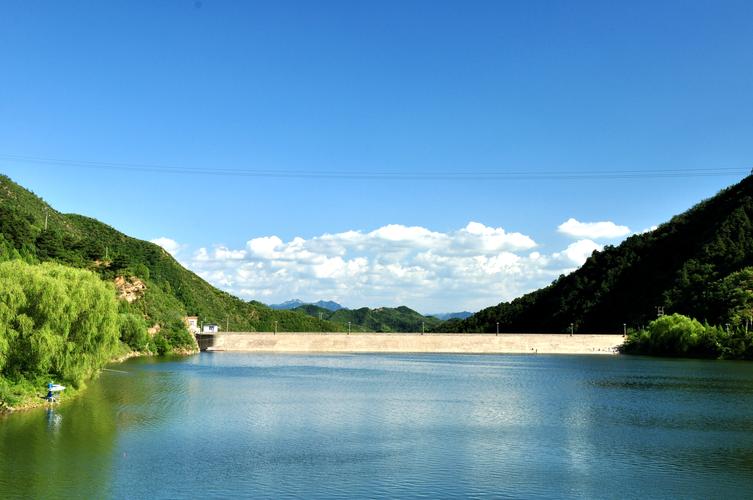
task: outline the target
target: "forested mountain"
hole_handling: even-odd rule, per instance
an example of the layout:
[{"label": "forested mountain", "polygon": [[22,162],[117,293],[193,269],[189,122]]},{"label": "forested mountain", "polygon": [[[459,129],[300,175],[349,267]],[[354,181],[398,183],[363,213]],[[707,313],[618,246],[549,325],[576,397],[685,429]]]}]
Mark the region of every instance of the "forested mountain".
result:
[{"label": "forested mountain", "polygon": [[[509,302],[485,309],[463,321],[450,321],[440,326],[443,331],[477,332],[493,332],[498,321],[502,332],[567,332],[572,322],[576,332],[622,332],[623,324],[635,328],[646,324],[657,316],[657,306],[668,314],[677,312],[715,325],[750,317],[749,310],[741,315],[740,307],[749,307],[733,297],[750,294],[750,284],[743,279],[745,274],[735,273],[753,264],[753,176],[749,176],[650,232],[632,236],[618,246],[607,246],[603,251],[594,253],[580,269],[566,276],[561,276],[550,285]],[[731,311],[731,303],[736,300],[738,311]]]},{"label": "forested mountain", "polygon": [[408,307],[402,306],[395,308],[381,308],[371,309],[366,307],[357,309],[341,309],[333,311],[311,304],[307,304],[294,309],[316,317],[320,317],[345,327],[350,322],[352,331],[386,332],[421,332],[423,328],[427,330],[438,327],[442,321],[434,317],[424,316]]},{"label": "forested mountain", "polygon": [[125,306],[131,312],[144,315],[151,324],[180,326],[186,314],[199,316],[201,321],[216,323],[235,331],[272,331],[275,325],[282,331],[301,331],[342,330],[342,326],[293,311],[275,311],[258,302],[246,302],[214,287],[198,276],[182,267],[170,254],[155,244],[130,237],[97,220],[79,215],[59,213],[37,196],[13,182],[6,176],[0,175],[0,261],[19,257],[32,262],[55,261],[69,266],[93,270],[104,280],[112,282],[122,276],[121,282],[137,291],[133,301]]}]

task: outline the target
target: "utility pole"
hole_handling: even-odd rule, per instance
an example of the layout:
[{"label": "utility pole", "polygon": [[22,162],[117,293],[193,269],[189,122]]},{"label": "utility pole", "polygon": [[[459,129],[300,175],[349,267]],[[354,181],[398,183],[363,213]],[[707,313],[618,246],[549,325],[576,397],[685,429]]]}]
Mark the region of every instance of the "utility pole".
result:
[{"label": "utility pole", "polygon": [[496,322],[496,331],[495,336],[498,336],[499,334],[499,322]]},{"label": "utility pole", "polygon": [[626,323],[623,323],[623,337],[626,337]]},{"label": "utility pole", "polygon": [[574,323],[571,323],[570,326],[570,336],[573,336],[574,332]]},{"label": "utility pole", "polygon": [[347,334],[349,335],[351,331],[351,322],[348,322],[348,330]]}]

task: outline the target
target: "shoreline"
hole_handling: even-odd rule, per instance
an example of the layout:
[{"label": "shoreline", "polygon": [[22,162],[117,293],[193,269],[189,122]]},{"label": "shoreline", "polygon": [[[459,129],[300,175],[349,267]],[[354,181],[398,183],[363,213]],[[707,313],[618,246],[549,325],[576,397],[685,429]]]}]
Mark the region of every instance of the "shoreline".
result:
[{"label": "shoreline", "polygon": [[[625,341],[622,335],[616,334],[500,334],[397,333],[329,332],[228,332],[216,334],[196,334],[200,349],[183,350],[173,353],[182,356],[192,355],[201,351],[220,352],[299,353],[424,354],[552,354],[575,355],[618,355],[617,347]],[[42,397],[42,391],[38,394],[30,395],[15,406],[0,405],[0,416],[40,408],[51,404]],[[131,351],[116,356],[109,360],[108,365],[121,363],[134,357],[157,356],[148,352]],[[85,384],[77,389],[70,387],[68,392],[61,395],[59,402],[51,405],[64,403],[80,395],[87,388]]]},{"label": "shoreline", "polygon": [[612,355],[617,354],[617,347],[625,341],[621,334],[616,334],[493,334],[350,333],[331,333],[309,332],[287,333],[251,332],[229,332],[216,334],[198,334],[196,337],[202,351],[215,352],[222,351],[237,352],[314,353],[420,353],[465,354],[581,354]]},{"label": "shoreline", "polygon": [[[17,406],[9,406],[0,401],[0,416],[7,415],[14,413],[36,409],[50,405],[52,407],[61,404],[81,395],[86,389],[86,383],[99,377],[108,365],[121,363],[129,359],[139,357],[158,356],[152,352],[130,351],[126,353],[122,353],[111,358],[103,368],[99,370],[95,376],[87,380],[80,388],[66,387],[66,391],[58,396],[59,399],[57,403],[50,403],[43,397],[44,389],[38,394],[26,396]],[[199,353],[198,349],[189,350],[184,349],[182,350],[176,350],[175,355],[185,356]]]}]

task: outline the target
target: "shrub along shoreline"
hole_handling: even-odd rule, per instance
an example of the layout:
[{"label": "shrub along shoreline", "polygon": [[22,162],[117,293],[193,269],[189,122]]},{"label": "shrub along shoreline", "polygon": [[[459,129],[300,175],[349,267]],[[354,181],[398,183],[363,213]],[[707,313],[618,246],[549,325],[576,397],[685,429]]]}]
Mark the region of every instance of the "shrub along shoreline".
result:
[{"label": "shrub along shoreline", "polygon": [[723,328],[701,323],[695,319],[678,314],[673,314],[658,318],[650,323],[647,328],[630,333],[625,342],[619,349],[621,353],[653,356],[716,359],[753,360],[753,331],[749,331],[749,322],[736,322],[727,325]]},{"label": "shrub along shoreline", "polygon": [[33,407],[46,404],[40,395],[50,380],[68,387],[61,399],[70,399],[84,387],[86,381],[96,376],[105,365],[115,359],[131,356],[134,351],[143,354],[165,354],[174,350],[187,351],[196,350],[196,345],[192,335],[176,321],[157,335],[149,336],[145,318],[128,311],[127,306],[117,299],[114,286],[90,271],[74,268],[51,262],[32,264],[17,259],[0,263],[0,411]]}]

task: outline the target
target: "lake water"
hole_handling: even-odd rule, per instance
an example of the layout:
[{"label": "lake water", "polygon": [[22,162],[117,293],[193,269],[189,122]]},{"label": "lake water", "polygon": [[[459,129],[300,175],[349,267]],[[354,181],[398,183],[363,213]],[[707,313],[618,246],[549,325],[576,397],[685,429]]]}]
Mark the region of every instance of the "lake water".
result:
[{"label": "lake water", "polygon": [[0,498],[120,498],[287,497],[320,498],[386,497],[643,498],[753,498],[753,363],[665,360],[611,356],[303,355],[204,353],[193,357],[173,360],[136,359],[110,367],[125,373],[107,371],[76,400],[56,407],[54,411],[40,410],[0,418]]}]

